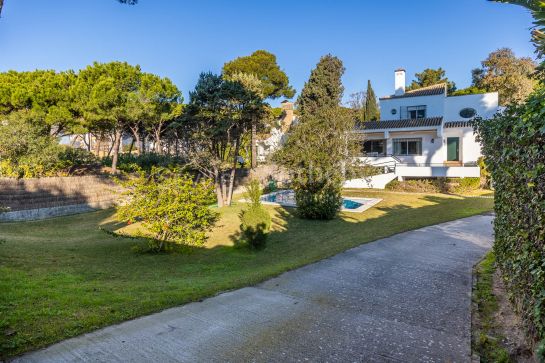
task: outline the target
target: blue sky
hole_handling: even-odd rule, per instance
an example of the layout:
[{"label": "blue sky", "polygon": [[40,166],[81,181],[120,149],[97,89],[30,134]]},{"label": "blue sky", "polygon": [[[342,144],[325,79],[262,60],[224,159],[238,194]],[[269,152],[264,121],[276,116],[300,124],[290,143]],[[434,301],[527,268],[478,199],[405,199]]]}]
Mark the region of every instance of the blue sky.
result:
[{"label": "blue sky", "polygon": [[142,65],[143,70],[171,78],[183,92],[186,99],[201,71],[219,72],[224,62],[259,49],[265,49],[274,53],[296,89],[300,91],[310,72],[322,54],[331,53],[341,58],[347,68],[344,78],[345,96],[364,88],[370,78],[378,96],[387,95],[393,91],[393,70],[402,66],[408,71],[408,82],[415,73],[427,67],[443,67],[459,89],[470,84],[470,69],[477,67],[489,52],[501,47],[511,47],[518,56],[534,56],[530,39],[531,14],[519,7],[480,0],[403,0],[381,1],[353,0],[306,0],[282,2],[247,0],[202,0],[196,1],[168,0],[140,0],[137,6],[122,5],[113,0],[5,0],[0,26],[0,70],[79,69],[94,61],[120,60]]}]

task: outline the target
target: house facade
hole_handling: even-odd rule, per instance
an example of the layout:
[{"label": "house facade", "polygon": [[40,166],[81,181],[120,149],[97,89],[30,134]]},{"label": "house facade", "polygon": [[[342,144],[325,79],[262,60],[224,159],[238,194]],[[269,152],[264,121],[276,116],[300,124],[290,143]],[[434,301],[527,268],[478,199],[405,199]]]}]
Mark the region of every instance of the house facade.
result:
[{"label": "house facade", "polygon": [[447,84],[440,84],[409,91],[405,91],[405,70],[399,68],[395,73],[395,90],[393,95],[380,98],[381,120],[364,123],[355,130],[361,135],[363,142],[362,161],[372,165],[385,167],[385,174],[374,177],[367,181],[361,180],[348,181],[346,187],[366,187],[383,188],[386,183],[394,179],[434,177],[477,177],[481,174],[477,162],[481,154],[481,146],[477,141],[470,122],[476,116],[491,118],[498,110],[498,92],[456,96],[447,96]]}]

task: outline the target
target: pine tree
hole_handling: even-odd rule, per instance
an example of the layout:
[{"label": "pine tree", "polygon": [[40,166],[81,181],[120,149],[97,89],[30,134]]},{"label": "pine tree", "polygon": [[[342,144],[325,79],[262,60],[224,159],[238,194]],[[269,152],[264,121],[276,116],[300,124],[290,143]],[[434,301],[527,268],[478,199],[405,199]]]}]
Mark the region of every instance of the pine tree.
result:
[{"label": "pine tree", "polygon": [[364,111],[364,121],[376,121],[380,119],[380,113],[376,98],[375,93],[371,85],[371,81],[369,79],[368,81]]},{"label": "pine tree", "polygon": [[342,85],[341,78],[345,70],[341,60],[329,54],[322,57],[316,67],[311,73],[309,80],[305,84],[303,89],[297,101],[298,109],[301,115],[316,115],[320,110],[327,109],[333,109],[339,107],[344,89]]}]

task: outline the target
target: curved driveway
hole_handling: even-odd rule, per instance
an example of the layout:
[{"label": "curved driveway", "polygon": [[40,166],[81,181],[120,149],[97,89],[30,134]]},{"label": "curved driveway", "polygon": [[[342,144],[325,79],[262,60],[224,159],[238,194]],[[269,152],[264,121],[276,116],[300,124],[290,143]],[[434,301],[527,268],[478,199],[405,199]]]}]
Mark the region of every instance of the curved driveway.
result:
[{"label": "curved driveway", "polygon": [[256,286],[225,293],[198,303],[193,303],[134,320],[61,342],[46,349],[20,357],[19,362],[72,362],[76,361],[109,362],[276,362],[306,361],[379,362],[470,362],[470,343],[472,267],[490,247],[492,242],[492,216],[476,216],[400,234],[355,248],[328,259],[284,274]]}]

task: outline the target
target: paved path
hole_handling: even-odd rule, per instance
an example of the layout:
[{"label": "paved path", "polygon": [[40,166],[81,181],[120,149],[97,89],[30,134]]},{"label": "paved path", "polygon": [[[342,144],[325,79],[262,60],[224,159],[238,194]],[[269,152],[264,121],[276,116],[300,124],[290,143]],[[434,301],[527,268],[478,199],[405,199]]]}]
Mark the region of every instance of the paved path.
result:
[{"label": "paved path", "polygon": [[76,361],[133,362],[221,362],[275,361],[412,362],[457,362],[470,361],[470,315],[472,267],[490,247],[492,239],[491,216],[477,216],[400,234],[358,247],[329,259],[287,273],[256,286],[225,293],[198,303],[193,303],[127,322],[65,341],[19,358],[19,362],[72,362]]}]

